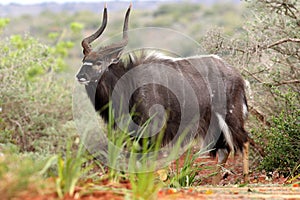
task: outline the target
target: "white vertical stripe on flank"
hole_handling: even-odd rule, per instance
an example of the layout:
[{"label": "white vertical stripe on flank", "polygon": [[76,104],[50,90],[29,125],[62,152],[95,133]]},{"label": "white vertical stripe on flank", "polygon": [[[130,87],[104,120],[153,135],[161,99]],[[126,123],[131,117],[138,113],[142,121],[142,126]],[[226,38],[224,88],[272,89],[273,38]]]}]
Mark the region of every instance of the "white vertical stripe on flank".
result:
[{"label": "white vertical stripe on flank", "polygon": [[248,108],[246,104],[244,102],[243,104],[243,110],[242,108],[243,112],[243,118],[246,119],[248,115]]},{"label": "white vertical stripe on flank", "polygon": [[233,142],[232,135],[231,131],[230,131],[228,126],[222,116],[218,113],[216,113],[219,123],[219,125],[224,135],[225,139],[228,144],[230,149],[231,149],[232,152],[234,152],[234,147]]}]

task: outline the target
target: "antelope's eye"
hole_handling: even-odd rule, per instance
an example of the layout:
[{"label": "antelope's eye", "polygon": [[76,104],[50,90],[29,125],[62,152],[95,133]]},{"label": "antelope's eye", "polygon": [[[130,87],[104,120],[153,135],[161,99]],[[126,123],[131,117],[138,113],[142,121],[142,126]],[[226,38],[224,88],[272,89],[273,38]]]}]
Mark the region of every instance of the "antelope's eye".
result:
[{"label": "antelope's eye", "polygon": [[102,62],[100,61],[96,61],[96,63],[95,64],[99,66],[100,65],[102,65]]}]

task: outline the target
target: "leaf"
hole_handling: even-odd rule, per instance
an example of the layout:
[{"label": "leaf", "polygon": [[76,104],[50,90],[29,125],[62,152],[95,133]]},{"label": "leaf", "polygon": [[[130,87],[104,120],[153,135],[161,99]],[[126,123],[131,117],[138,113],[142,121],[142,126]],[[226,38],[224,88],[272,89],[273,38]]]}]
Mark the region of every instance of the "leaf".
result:
[{"label": "leaf", "polygon": [[291,186],[294,187],[299,187],[300,184],[299,183],[295,183]]},{"label": "leaf", "polygon": [[157,173],[159,175],[159,179],[162,181],[166,181],[168,178],[168,171],[165,169],[160,169],[162,170],[158,170]]},{"label": "leaf", "polygon": [[209,195],[214,193],[213,190],[209,189],[210,190],[206,190],[205,193],[205,194]]}]

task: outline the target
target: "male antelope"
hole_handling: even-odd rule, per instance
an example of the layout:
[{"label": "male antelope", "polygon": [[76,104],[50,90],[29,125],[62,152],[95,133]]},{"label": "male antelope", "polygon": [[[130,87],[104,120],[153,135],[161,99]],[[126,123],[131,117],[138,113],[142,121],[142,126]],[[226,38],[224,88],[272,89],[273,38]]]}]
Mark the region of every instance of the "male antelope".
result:
[{"label": "male antelope", "polygon": [[[93,34],[86,38],[82,42],[83,52],[84,56],[83,61],[83,65],[76,76],[79,83],[84,84],[88,95],[97,111],[102,110],[100,114],[105,121],[108,122],[108,109],[102,109],[108,104],[111,99],[114,88],[118,81],[129,71],[145,65],[150,66],[161,66],[161,68],[150,68],[146,72],[140,71],[132,75],[132,79],[128,78],[123,91],[120,93],[126,93],[126,87],[136,84],[135,81],[142,81],[150,76],[156,81],[148,84],[141,85],[131,96],[129,105],[130,109],[134,107],[136,113],[138,113],[133,120],[138,124],[143,124],[150,116],[150,110],[153,105],[159,104],[167,111],[168,117],[165,123],[165,130],[163,138],[163,145],[172,140],[179,128],[183,112],[192,112],[197,109],[199,113],[197,124],[196,136],[203,139],[210,138],[208,141],[213,142],[211,148],[211,156],[218,156],[218,164],[223,165],[226,163],[229,153],[239,151],[243,152],[244,162],[244,174],[247,179],[248,171],[248,134],[244,128],[244,121],[247,115],[247,104],[244,85],[244,81],[239,73],[216,55],[198,56],[183,58],[175,58],[153,53],[144,52],[137,54],[133,53],[121,56],[128,42],[128,22],[131,5],[126,12],[123,30],[123,37],[120,42],[94,50],[89,45],[100,36],[106,27],[107,21],[107,7],[104,8],[103,18],[101,27]],[[163,80],[175,84],[173,74],[169,73],[165,68],[171,69],[188,82],[193,89],[197,102],[196,108],[187,103],[190,97],[184,87],[179,84],[177,88],[179,92],[184,98],[182,106],[174,93],[166,86],[154,82]],[[225,100],[224,105],[216,105],[212,106],[213,102],[218,102],[218,98],[222,98],[222,93]],[[213,119],[216,123],[210,130],[210,125]],[[221,88],[216,82],[217,79],[223,83]],[[224,114],[220,113],[224,107]],[[119,102],[113,102],[116,106]],[[220,134],[216,134],[219,130]]]}]

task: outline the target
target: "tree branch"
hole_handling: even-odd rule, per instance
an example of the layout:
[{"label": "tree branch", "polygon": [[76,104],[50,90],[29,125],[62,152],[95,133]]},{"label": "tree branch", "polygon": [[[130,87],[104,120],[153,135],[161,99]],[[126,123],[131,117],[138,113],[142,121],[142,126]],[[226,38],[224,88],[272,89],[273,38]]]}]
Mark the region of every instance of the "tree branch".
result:
[{"label": "tree branch", "polygon": [[256,80],[260,83],[265,83],[257,77],[252,73],[244,67],[243,70],[246,72]]},{"label": "tree branch", "polygon": [[282,39],[272,44],[267,46],[267,48],[273,48],[273,47],[278,45],[281,44],[288,42],[300,43],[300,39],[296,38],[285,38],[283,39]]},{"label": "tree branch", "polygon": [[285,81],[279,82],[275,84],[274,85],[274,86],[278,86],[288,84],[295,84],[300,83],[300,80],[287,80],[289,81]]},{"label": "tree branch", "polygon": [[269,127],[271,126],[271,123],[267,121],[266,117],[261,113],[262,112],[258,110],[252,106],[249,106],[249,112],[253,115],[260,121],[261,121],[263,125],[265,125]]},{"label": "tree branch", "polygon": [[266,154],[263,147],[262,147],[253,140],[252,138],[248,137],[248,142],[249,140],[250,145],[254,147],[254,149],[256,149],[263,158],[264,156],[265,158]]}]

